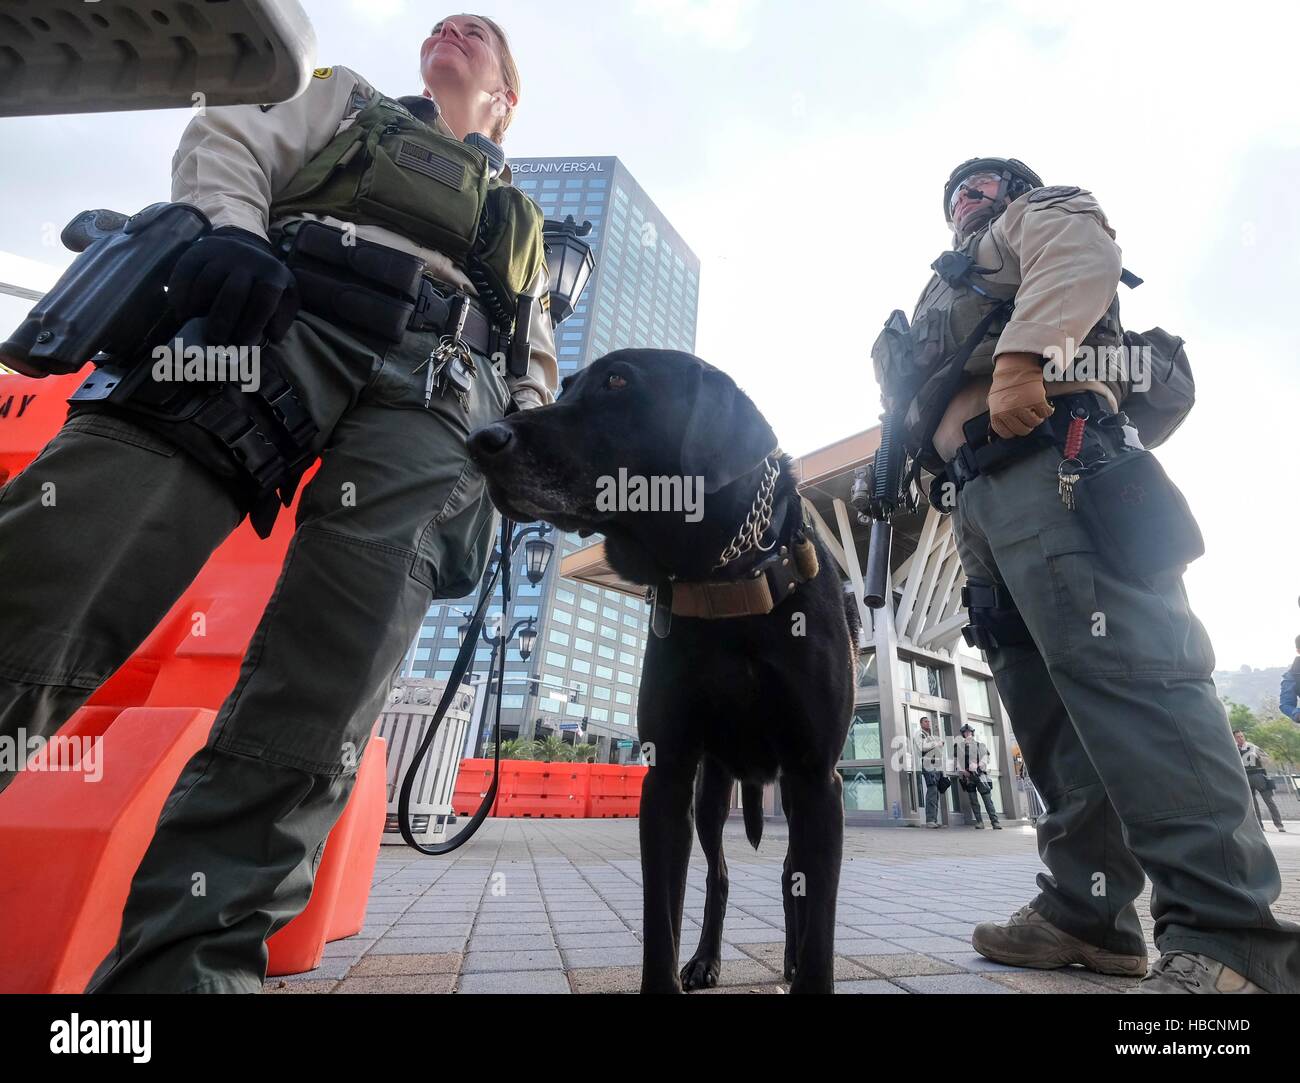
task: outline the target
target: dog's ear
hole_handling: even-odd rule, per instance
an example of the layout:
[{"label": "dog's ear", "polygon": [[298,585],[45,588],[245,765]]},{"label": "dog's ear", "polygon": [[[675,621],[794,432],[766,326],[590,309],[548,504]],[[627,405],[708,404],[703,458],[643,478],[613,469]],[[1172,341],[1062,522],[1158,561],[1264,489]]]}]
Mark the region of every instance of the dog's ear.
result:
[{"label": "dog's ear", "polygon": [[725,373],[708,366],[701,366],[683,443],[682,466],[684,476],[703,476],[704,493],[712,493],[756,468],[777,445],[774,433],[752,402]]}]

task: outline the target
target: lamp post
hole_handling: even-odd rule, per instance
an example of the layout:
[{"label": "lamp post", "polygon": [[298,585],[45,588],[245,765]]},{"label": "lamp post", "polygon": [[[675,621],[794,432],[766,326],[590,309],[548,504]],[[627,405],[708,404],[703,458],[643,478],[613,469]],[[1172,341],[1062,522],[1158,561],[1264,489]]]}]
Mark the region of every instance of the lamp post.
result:
[{"label": "lamp post", "polygon": [[591,247],[583,238],[590,234],[592,227],[588,220],[578,225],[570,214],[563,221],[545,220],[543,230],[547,264],[550,275],[550,315],[553,325],[558,325],[572,314],[577,305],[594,269],[595,262]]},{"label": "lamp post", "polygon": [[[493,558],[504,562],[502,576],[509,576],[512,572],[514,554],[523,542],[525,576],[531,584],[536,585],[544,578],[554,552],[554,544],[544,539],[554,528],[548,524],[540,523],[521,528],[513,533],[508,544],[508,551],[503,554],[499,546],[494,552]],[[510,641],[519,636],[519,650],[522,660],[527,661],[535,649],[537,636],[536,617],[532,616],[516,621],[508,633],[503,634],[490,632],[486,622],[481,632],[484,642],[492,648],[485,691],[483,696],[476,750],[481,753],[486,743],[487,727],[487,710],[493,687],[492,675],[496,667],[498,650],[504,650]],[[468,628],[468,621],[457,630],[463,647]],[[484,586],[486,591],[489,576],[485,577]],[[499,687],[496,693],[503,694]]]}]

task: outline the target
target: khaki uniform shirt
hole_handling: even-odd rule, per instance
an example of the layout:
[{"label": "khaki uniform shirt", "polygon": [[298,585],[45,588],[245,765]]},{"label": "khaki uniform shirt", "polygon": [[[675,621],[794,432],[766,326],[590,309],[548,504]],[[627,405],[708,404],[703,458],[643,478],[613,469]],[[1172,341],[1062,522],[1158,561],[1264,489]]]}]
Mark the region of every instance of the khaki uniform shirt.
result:
[{"label": "khaki uniform shirt", "polygon": [[[251,105],[211,108],[196,116],[186,128],[173,161],[172,200],[194,204],[208,216],[214,227],[234,226],[266,238],[273,223],[269,221],[269,206],[295,175],[340,132],[351,125],[374,91],[369,83],[345,67],[335,67],[313,77],[306,91],[296,99],[267,108]],[[528,372],[522,377],[506,376],[513,396],[522,409],[552,402],[558,375],[553,332],[547,312],[534,304]],[[355,225],[357,237],[400,250],[424,260],[428,275],[474,296],[477,292],[462,269],[441,252],[418,245],[399,234],[375,225]],[[528,293],[543,298],[549,284],[544,266]],[[316,218],[340,229],[347,224],[327,216],[295,215]],[[440,115],[435,122],[440,133],[456,138]],[[507,165],[501,179],[510,179]]]},{"label": "khaki uniform shirt", "polygon": [[944,772],[944,742],[941,737],[918,730],[915,736],[916,751],[921,770],[933,772]]},{"label": "khaki uniform shirt", "polygon": [[1244,767],[1251,768],[1264,768],[1268,760],[1267,756],[1258,746],[1246,741],[1245,745],[1239,746],[1239,752]]},{"label": "khaki uniform shirt", "polygon": [[[995,269],[984,281],[1015,286],[1015,309],[997,343],[993,358],[1009,352],[1065,357],[1067,339],[1077,348],[1105,313],[1116,295],[1122,266],[1120,249],[1107,219],[1092,194],[1081,189],[1067,199],[1032,202],[1033,191],[1013,201],[989,227],[973,253],[978,265]],[[947,462],[964,441],[962,424],[986,411],[992,374],[973,374],[954,396],[938,426],[934,440],[935,450]],[[1114,410],[1122,400],[1122,387],[1090,380],[1070,381],[1068,365],[1063,379],[1046,382],[1048,397],[1093,390],[1105,396]]]}]

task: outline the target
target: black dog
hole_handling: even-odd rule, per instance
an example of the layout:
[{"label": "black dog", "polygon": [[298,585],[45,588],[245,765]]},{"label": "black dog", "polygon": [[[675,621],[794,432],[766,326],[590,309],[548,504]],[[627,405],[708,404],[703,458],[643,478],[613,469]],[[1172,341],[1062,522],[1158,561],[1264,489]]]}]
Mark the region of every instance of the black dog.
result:
[{"label": "black dog", "polygon": [[[758,787],[779,775],[790,835],[782,882],[787,928],[786,969],[792,992],[832,992],[834,927],[843,831],[841,784],[835,766],[845,740],[852,709],[852,613],[825,551],[806,527],[788,459],[778,452],[774,434],[754,405],[725,374],[688,354],[655,349],[612,352],[566,380],[555,405],[518,413],[472,434],[468,445],[499,510],[516,521],[544,519],[565,530],[605,535],[608,562],[626,580],[655,588],[656,598],[639,696],[638,729],[650,766],[643,787],[639,821],[644,891],[644,993],[716,983],[727,885],[720,841],[734,778],[744,786],[748,833],[756,845]],[[691,842],[693,791],[709,870],[709,895],[700,949],[679,976],[680,929]],[[607,499],[621,468],[629,479],[701,479],[703,496],[700,509],[631,510]]]}]

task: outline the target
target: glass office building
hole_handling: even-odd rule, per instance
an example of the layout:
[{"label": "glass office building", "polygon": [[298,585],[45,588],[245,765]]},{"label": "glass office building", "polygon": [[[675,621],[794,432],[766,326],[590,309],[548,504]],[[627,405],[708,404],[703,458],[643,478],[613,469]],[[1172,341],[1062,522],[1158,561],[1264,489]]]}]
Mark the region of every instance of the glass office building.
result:
[{"label": "glass office building", "polygon": [[[547,219],[589,220],[597,269],[572,317],[555,330],[560,379],[608,352],[634,345],[694,351],[700,262],[622,163],[615,157],[590,158],[524,158],[510,160],[514,184],[538,203]],[[597,762],[637,762],[640,753],[635,740],[636,699],[648,626],[648,608],[640,599],[559,577],[560,557],[593,542],[553,530],[547,537],[557,547],[544,580],[533,587],[521,573],[522,556],[516,556],[512,605],[501,623],[506,632],[520,619],[536,617],[538,635],[534,652],[526,662],[519,657],[517,638],[509,645],[502,710],[503,737],[580,737],[597,746]],[[458,631],[474,598],[433,605],[405,662],[403,674],[446,679],[459,647]],[[491,650],[480,642],[473,667],[474,674],[486,673]],[[470,754],[481,748],[472,732]]]}]

